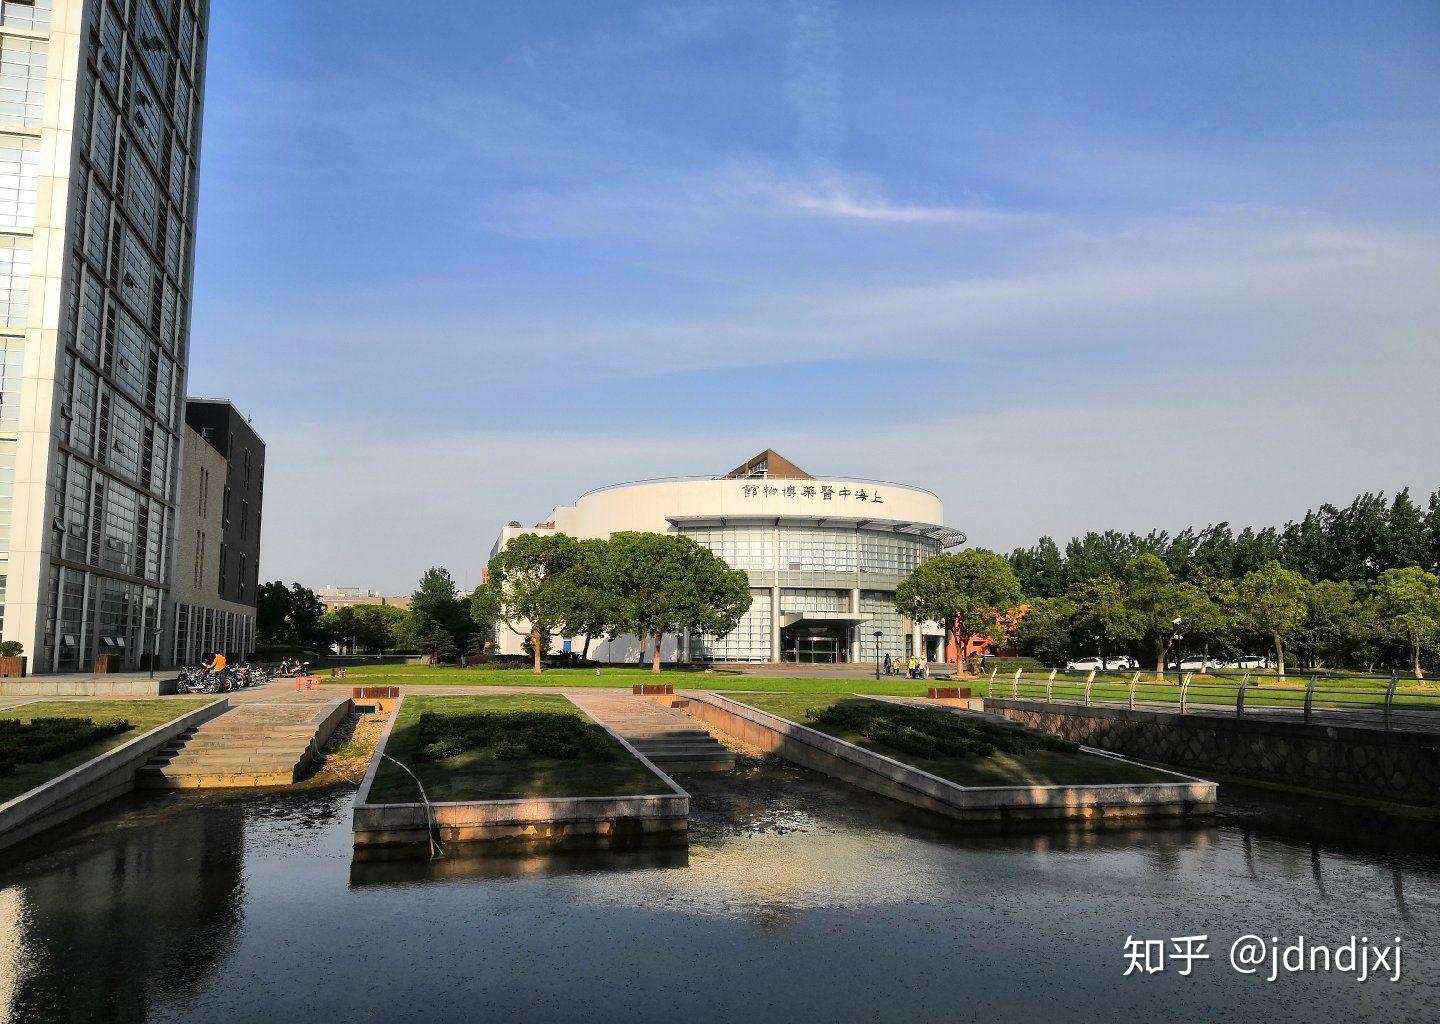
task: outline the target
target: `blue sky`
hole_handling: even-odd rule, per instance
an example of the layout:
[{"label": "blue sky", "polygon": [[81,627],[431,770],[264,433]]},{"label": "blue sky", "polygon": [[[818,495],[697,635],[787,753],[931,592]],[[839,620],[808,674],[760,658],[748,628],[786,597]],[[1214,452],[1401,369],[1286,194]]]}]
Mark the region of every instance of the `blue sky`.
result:
[{"label": "blue sky", "polygon": [[433,562],[472,583],[502,522],[536,520],[589,487],[622,479],[722,471],[769,445],[816,473],[910,480],[938,491],[952,523],[994,549],[1095,528],[1279,521],[1361,489],[1440,485],[1434,386],[1440,370],[1440,10],[1434,3],[887,3],[797,2],[447,4],[407,17],[392,3],[302,4],[214,4],[201,188],[190,391],[232,396],[269,442],[263,576],[404,590]]}]

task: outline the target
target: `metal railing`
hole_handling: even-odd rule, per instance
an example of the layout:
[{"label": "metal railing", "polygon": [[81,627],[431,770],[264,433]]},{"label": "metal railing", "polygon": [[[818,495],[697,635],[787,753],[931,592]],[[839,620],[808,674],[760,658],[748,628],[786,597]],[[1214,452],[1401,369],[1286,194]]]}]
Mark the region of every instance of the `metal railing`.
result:
[{"label": "metal railing", "polygon": [[1003,677],[993,670],[978,689],[993,697],[1171,712],[1346,725],[1390,731],[1440,732],[1440,685],[1390,676],[1300,674],[1283,677],[1260,672],[1200,674],[1190,671],[1161,678],[1145,672],[1098,674],[1094,669],[1084,674],[1026,672],[1022,669]]}]

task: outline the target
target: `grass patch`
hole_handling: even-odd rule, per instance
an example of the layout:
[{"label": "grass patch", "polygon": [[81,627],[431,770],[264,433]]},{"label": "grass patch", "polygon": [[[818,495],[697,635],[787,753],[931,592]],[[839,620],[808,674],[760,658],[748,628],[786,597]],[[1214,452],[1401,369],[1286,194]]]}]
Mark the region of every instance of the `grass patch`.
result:
[{"label": "grass patch", "polygon": [[[403,763],[420,779],[431,802],[549,797],[611,796],[664,793],[661,781],[608,733],[561,695],[524,694],[485,696],[408,696],[399,707],[386,752]],[[415,783],[396,765],[382,760],[369,795],[370,803],[406,803],[419,801]]]},{"label": "grass patch", "polygon": [[1080,751],[1071,744],[1023,733],[937,709],[904,707],[858,698],[785,694],[736,697],[742,702],[895,759],[964,786],[1059,785],[1171,782],[1171,777],[1144,767]]},{"label": "grass patch", "polygon": [[451,666],[399,665],[348,667],[345,680],[324,678],[327,685],[347,686],[386,685],[415,686],[496,686],[519,687],[627,688],[636,683],[670,683],[679,688],[726,691],[739,690],[835,694],[862,693],[920,696],[936,681],[910,680],[903,677],[884,677],[877,681],[871,676],[855,678],[774,678],[734,674],[721,670],[710,673],[688,669],[665,669],[657,676],[648,669],[636,666],[602,666],[598,676],[593,668],[553,668],[539,674],[511,669],[461,668]]},{"label": "grass patch", "polygon": [[[213,698],[200,699],[150,699],[95,701],[49,701],[0,710],[0,721],[18,723],[18,728],[0,725],[0,732],[27,733],[33,738],[40,734],[32,729],[36,720],[58,723],[41,727],[53,736],[69,734],[75,742],[36,751],[45,755],[40,761],[17,757],[0,750],[0,762],[9,759],[14,765],[14,771],[6,774],[0,764],[0,802],[27,792],[113,748],[210,702]],[[64,722],[91,723],[91,732],[81,732],[83,725],[65,726]],[[123,729],[104,729],[105,723],[126,723]],[[0,748],[5,748],[4,740],[0,737]]]}]

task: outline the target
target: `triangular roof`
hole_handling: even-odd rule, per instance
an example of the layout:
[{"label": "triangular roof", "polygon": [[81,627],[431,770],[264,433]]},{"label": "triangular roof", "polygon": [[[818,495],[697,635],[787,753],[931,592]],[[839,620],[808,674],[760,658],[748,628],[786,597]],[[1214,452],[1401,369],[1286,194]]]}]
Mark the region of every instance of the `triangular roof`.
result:
[{"label": "triangular roof", "polygon": [[763,477],[775,479],[814,479],[811,475],[771,449],[766,449],[725,475],[726,478],[742,478]]}]

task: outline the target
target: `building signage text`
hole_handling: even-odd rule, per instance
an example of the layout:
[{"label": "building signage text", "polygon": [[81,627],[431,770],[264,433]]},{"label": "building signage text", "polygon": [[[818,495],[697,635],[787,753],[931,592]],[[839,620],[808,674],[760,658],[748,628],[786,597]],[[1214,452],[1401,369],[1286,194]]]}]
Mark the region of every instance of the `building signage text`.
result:
[{"label": "building signage text", "polygon": [[818,497],[825,501],[839,499],[882,504],[885,500],[878,489],[854,488],[844,485],[837,487],[833,485],[804,485],[746,484],[743,488],[743,496],[747,498],[767,497],[804,498]]}]

